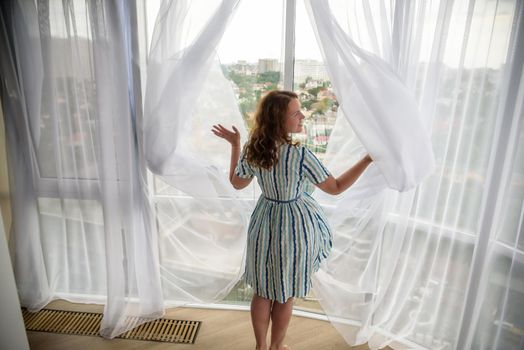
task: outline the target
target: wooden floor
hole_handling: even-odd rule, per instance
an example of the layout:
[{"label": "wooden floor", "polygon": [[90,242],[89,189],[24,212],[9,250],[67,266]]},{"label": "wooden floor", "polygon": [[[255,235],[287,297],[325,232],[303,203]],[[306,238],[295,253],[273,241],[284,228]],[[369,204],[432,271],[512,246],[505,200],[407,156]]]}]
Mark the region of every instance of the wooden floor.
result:
[{"label": "wooden floor", "polygon": [[[191,308],[168,309],[165,316],[171,318],[203,321],[195,343],[191,345],[117,339],[108,340],[100,337],[67,335],[39,332],[27,332],[30,348],[36,350],[84,350],[126,349],[137,350],[142,349],[161,350],[165,349],[180,350],[216,350],[255,349],[255,342],[252,332],[249,311],[218,310]],[[370,349],[365,345],[354,347],[349,346],[329,322],[297,316],[293,316],[288,331],[286,342],[292,350],[304,350],[308,349],[323,350],[359,350]],[[54,301],[45,308],[78,311],[103,312],[103,307],[99,305],[74,304],[63,301]]]}]

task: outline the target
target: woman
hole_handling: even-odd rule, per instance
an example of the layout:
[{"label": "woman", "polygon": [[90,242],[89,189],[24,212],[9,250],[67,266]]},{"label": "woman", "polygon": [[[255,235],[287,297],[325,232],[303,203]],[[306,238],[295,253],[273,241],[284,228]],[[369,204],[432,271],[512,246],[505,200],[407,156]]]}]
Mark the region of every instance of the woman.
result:
[{"label": "woman", "polygon": [[270,321],[272,322],[270,350],[289,349],[283,343],[291,316],[294,297],[305,297],[311,286],[311,275],[318,270],[320,263],[330,252],[332,234],[323,212],[316,201],[302,190],[307,179],[323,191],[335,195],[344,191],[354,183],[372,161],[371,157],[367,155],[339,177],[335,179],[311,151],[291,139],[291,134],[302,132],[304,118],[298,97],[294,92],[274,90],[264,96],[260,102],[255,117],[255,125],[241,154],[239,132],[235,126],[231,131],[219,124],[213,126],[213,133],[231,143],[230,181],[235,189],[242,189],[249,185],[255,175],[262,191],[251,218],[248,230],[245,279],[254,291],[251,307],[251,317],[258,350],[268,350],[266,337]]}]

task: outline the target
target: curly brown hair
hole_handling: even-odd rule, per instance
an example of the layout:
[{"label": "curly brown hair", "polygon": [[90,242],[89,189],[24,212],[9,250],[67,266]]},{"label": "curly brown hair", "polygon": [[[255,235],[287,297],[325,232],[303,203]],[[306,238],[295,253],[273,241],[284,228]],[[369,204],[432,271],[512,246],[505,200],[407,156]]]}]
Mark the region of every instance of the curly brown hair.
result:
[{"label": "curly brown hair", "polygon": [[289,103],[294,99],[298,99],[298,95],[292,91],[274,90],[266,94],[259,103],[255,116],[255,124],[250,133],[249,139],[244,149],[246,160],[251,166],[267,169],[278,163],[278,146],[281,144],[288,144],[297,145],[299,142],[293,142],[285,127],[288,108]]}]

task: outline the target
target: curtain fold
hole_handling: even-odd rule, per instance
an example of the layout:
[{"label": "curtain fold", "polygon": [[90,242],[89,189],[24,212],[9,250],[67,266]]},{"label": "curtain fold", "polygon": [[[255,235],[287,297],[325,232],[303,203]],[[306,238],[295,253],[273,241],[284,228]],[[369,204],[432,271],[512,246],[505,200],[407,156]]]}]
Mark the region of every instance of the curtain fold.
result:
[{"label": "curtain fold", "polygon": [[164,307],[159,268],[156,229],[153,225],[144,174],[141,168],[132,92],[129,15],[129,4],[121,2],[39,0],[35,3],[21,0],[2,3],[2,47],[2,98],[7,132],[13,211],[14,266],[22,305],[36,311],[55,298],[86,302],[106,302],[100,332],[102,336],[112,338],[140,324],[162,316]]},{"label": "curtain fold", "polygon": [[[5,120],[7,149],[12,151],[7,153],[8,168],[10,180],[18,179],[10,182],[12,211],[13,215],[12,230],[18,234],[10,236],[14,245],[22,249],[13,253],[15,276],[19,288],[20,302],[30,310],[38,310],[50,301],[52,292],[45,265],[39,232],[39,221],[34,174],[36,169],[34,150],[31,145],[38,140],[39,124],[39,111],[43,72],[43,65],[40,53],[41,48],[38,36],[37,17],[33,7],[26,2],[3,2],[1,6],[1,33],[3,46],[1,52],[2,98]],[[26,67],[22,71],[16,68],[20,66]]]},{"label": "curtain fold", "polygon": [[524,314],[519,306],[522,302],[524,293],[524,237],[523,233],[524,217],[524,187],[521,180],[524,174],[524,42],[524,3],[516,2],[508,49],[507,62],[504,69],[504,79],[500,86],[501,102],[497,109],[498,131],[497,147],[492,150],[493,155],[490,160],[490,177],[497,180],[490,188],[489,195],[483,200],[484,214],[481,222],[481,234],[486,238],[481,246],[479,237],[479,248],[474,258],[479,261],[479,268],[473,271],[462,318],[461,332],[464,336],[457,341],[457,348],[503,348],[507,349],[520,348],[524,345],[523,333],[514,331],[524,329]]},{"label": "curtain fold", "polygon": [[[391,64],[380,57],[362,49],[347,35],[337,22],[329,7],[329,1],[308,1],[311,18],[325,61],[341,109],[364,146],[374,160],[372,169],[367,173],[373,172],[373,167],[378,167],[387,187],[401,191],[412,189],[434,170],[434,158],[429,135],[419,115],[417,103],[401,77]],[[366,183],[368,174],[364,174],[360,183]]]},{"label": "curtain fold", "polygon": [[[214,13],[210,14],[205,25],[200,28],[191,23],[190,19],[196,5],[186,1],[162,1],[154,31],[148,60],[144,131],[146,156],[150,170],[159,175],[172,175],[178,173],[180,167],[176,158],[183,152],[177,152],[180,136],[184,132],[185,126],[193,112],[199,95],[211,67],[217,59],[215,50],[240,0],[225,0],[219,2]],[[198,14],[205,18],[206,12]],[[216,4],[210,3],[211,8]]]}]

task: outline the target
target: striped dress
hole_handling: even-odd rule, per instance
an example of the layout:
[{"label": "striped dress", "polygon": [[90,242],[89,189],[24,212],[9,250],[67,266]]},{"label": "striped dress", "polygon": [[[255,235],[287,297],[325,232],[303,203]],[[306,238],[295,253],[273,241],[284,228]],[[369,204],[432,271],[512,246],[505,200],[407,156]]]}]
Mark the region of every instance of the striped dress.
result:
[{"label": "striped dress", "polygon": [[237,176],[244,178],[256,177],[262,191],[251,217],[248,230],[245,278],[256,294],[262,297],[284,303],[291,297],[305,297],[311,286],[311,275],[318,270],[321,261],[328,256],[332,243],[332,234],[324,214],[316,201],[303,190],[307,180],[316,185],[326,180],[330,174],[313,153],[305,147],[285,144],[279,147],[279,162],[270,170],[249,166],[242,152],[235,171]]}]

